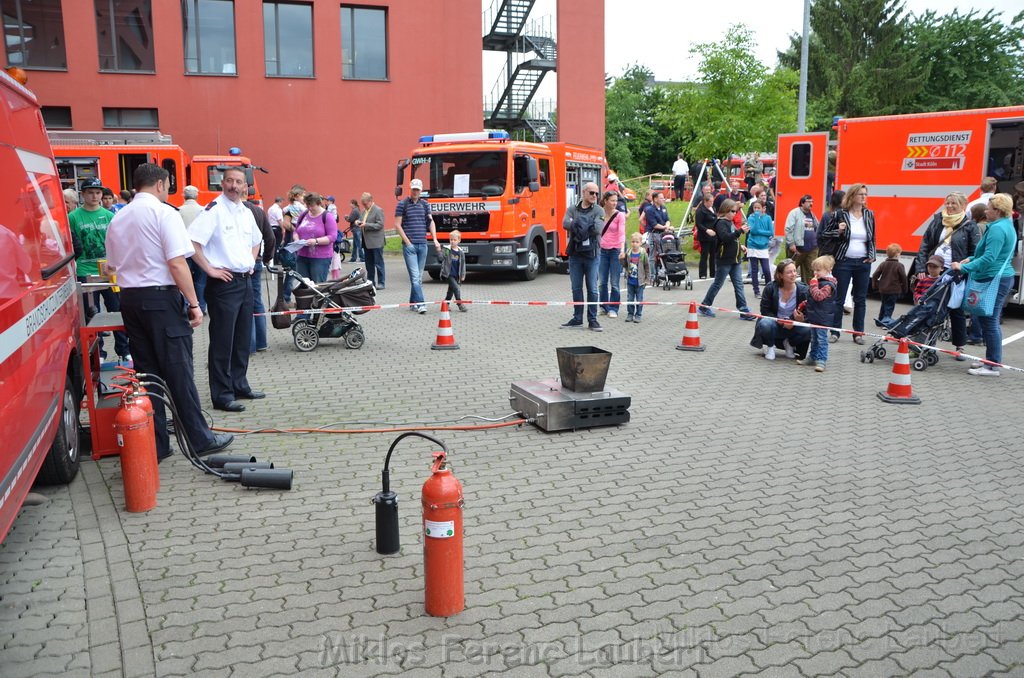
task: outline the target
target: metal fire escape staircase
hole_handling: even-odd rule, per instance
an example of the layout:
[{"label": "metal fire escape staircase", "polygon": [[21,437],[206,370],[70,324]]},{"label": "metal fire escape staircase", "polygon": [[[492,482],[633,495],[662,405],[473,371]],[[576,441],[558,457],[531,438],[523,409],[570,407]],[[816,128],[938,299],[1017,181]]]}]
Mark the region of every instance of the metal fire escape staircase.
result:
[{"label": "metal fire escape staircase", "polygon": [[557,68],[557,50],[549,17],[544,20],[527,24],[527,20],[536,0],[495,0],[484,14],[484,24],[488,32],[483,37],[483,49],[506,52],[506,66],[495,82],[485,106],[485,127],[528,132],[536,141],[554,141],[557,137],[553,102],[543,104],[533,101],[545,75]]}]

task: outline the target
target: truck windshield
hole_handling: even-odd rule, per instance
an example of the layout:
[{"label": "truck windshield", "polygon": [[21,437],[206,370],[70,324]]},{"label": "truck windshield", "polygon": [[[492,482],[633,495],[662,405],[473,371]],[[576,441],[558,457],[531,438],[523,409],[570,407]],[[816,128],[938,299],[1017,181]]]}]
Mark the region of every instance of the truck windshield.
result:
[{"label": "truck windshield", "polygon": [[[225,168],[222,166],[210,166],[208,170],[208,186],[210,191],[221,191],[221,181]],[[246,177],[247,184],[250,188],[255,186],[253,171],[251,167],[243,167]]]},{"label": "truck windshield", "polygon": [[507,162],[507,153],[503,151],[490,151],[486,152],[469,152],[426,154],[414,156],[412,160],[412,178],[423,180],[424,194],[430,197],[471,197],[496,196],[504,193],[508,173]]}]

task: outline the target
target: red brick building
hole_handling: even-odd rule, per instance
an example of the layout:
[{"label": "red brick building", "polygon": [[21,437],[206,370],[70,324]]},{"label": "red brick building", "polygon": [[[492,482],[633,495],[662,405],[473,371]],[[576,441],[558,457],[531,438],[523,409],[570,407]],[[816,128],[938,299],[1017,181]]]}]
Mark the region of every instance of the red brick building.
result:
[{"label": "red brick building", "polygon": [[[336,196],[341,204],[368,189],[386,206],[392,203],[396,160],[405,156],[421,134],[476,130],[482,127],[481,0],[368,0],[355,3],[336,0],[2,0],[8,64],[26,68],[50,129],[105,131],[159,129],[192,154],[223,153],[235,145],[271,174],[258,176],[265,196],[282,195],[293,182]],[[599,0],[559,2],[559,25],[570,27],[559,35],[560,138],[603,147],[603,3]]]}]

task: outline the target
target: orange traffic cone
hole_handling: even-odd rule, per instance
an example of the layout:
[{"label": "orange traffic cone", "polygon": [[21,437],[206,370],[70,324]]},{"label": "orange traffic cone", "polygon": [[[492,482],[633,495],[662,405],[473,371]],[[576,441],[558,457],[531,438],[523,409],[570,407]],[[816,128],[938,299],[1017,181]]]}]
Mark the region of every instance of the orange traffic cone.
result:
[{"label": "orange traffic cone", "polygon": [[921,399],[913,395],[911,380],[911,370],[909,358],[909,346],[907,338],[900,339],[900,340],[892,371],[892,375],[886,391],[877,394],[880,399],[887,403],[908,404],[921,404]]},{"label": "orange traffic cone", "polygon": [[447,350],[458,349],[459,345],[455,342],[454,338],[449,309],[448,302],[444,299],[441,303],[441,310],[435,342],[430,347],[437,350]]},{"label": "orange traffic cone", "polygon": [[677,350],[690,351],[705,351],[705,346],[700,343],[699,327],[696,302],[691,302],[687,319],[685,325],[683,336],[680,344],[675,347]]}]

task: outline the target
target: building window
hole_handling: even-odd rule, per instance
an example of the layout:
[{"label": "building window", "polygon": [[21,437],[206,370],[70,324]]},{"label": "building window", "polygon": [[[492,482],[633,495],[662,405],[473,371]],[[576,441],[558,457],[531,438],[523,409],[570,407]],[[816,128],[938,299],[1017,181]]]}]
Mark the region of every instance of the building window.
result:
[{"label": "building window", "polygon": [[1,0],[0,5],[4,27],[7,65],[29,69],[52,70],[67,70],[67,64],[64,37],[61,4],[60,0]]},{"label": "building window", "polygon": [[386,9],[341,6],[342,78],[349,79],[385,80],[388,76],[387,59]]},{"label": "building window", "polygon": [[155,66],[151,0],[94,0],[95,4],[100,67],[100,71],[117,72],[154,72]]},{"label": "building window", "polygon": [[45,126],[49,129],[70,129],[73,127],[70,106],[41,106],[41,112]]},{"label": "building window", "polygon": [[264,2],[263,7],[266,75],[274,77],[314,77],[313,60],[313,39],[312,8],[311,4],[297,4],[278,2]]},{"label": "building window", "polygon": [[182,0],[182,6],[185,64],[185,72],[189,74],[234,75],[237,73],[236,63],[234,16],[234,0]]},{"label": "building window", "polygon": [[159,129],[157,108],[103,108],[103,119],[105,128],[150,129]]}]

